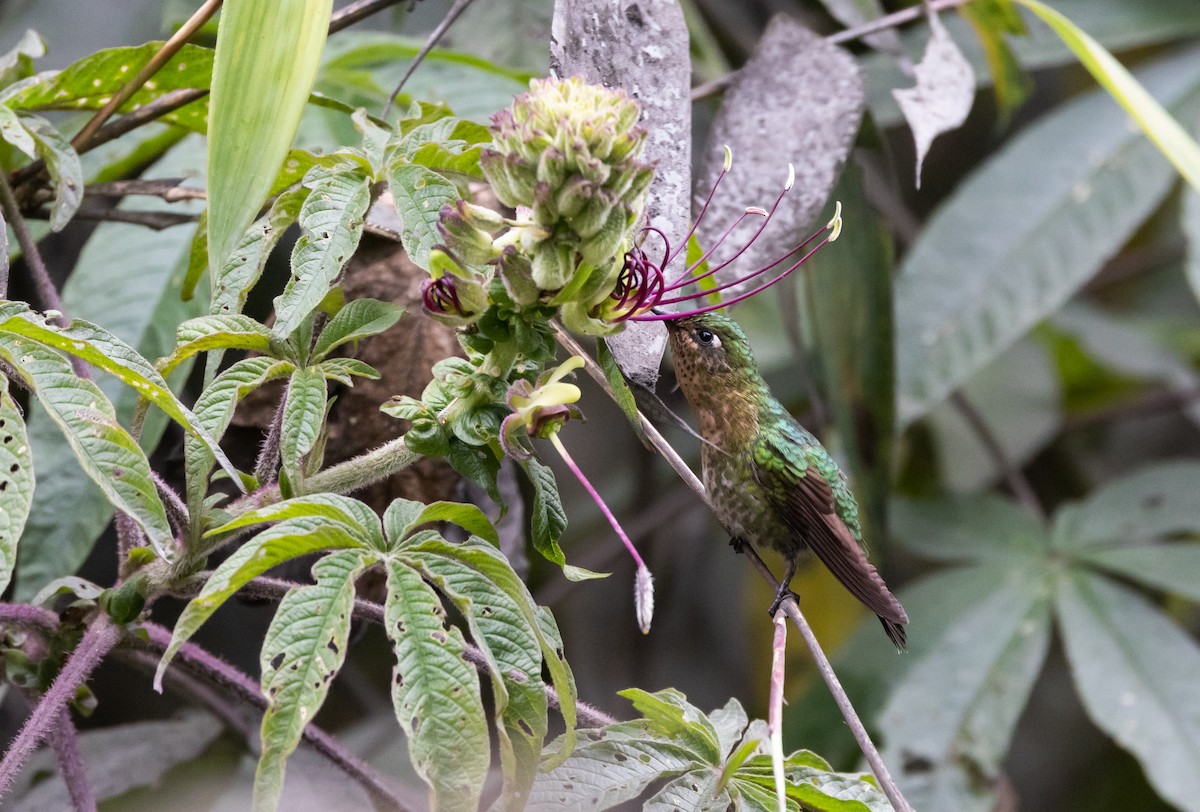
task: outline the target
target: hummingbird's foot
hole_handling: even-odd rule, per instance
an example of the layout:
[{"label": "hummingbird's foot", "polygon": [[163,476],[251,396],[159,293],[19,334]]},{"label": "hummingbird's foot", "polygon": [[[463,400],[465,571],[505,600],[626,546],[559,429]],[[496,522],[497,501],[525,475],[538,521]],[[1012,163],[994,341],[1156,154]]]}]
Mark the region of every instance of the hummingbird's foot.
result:
[{"label": "hummingbird's foot", "polygon": [[769,611],[769,615],[773,620],[782,603],[789,597],[799,603],[799,596],[794,592],[787,588],[785,583],[778,591],[773,602],[770,607]]},{"label": "hummingbird's foot", "polygon": [[737,536],[733,536],[730,540],[729,544],[733,549],[736,554],[742,554],[746,544],[745,540]]}]

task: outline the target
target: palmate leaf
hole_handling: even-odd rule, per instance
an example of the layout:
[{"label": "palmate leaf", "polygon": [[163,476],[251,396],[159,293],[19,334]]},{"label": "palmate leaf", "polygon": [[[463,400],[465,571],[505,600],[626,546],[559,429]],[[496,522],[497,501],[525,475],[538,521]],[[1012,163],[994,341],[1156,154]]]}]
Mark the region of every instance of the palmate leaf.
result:
[{"label": "palmate leaf", "polygon": [[336,171],[317,169],[307,175],[304,183],[311,190],[300,211],[298,221],[304,232],[294,247],[291,260],[292,276],[283,292],[275,301],[277,320],[271,333],[280,340],[290,335],[324,298],[330,286],[354,251],[361,237],[367,208],[370,202],[370,180],[357,166],[348,165]]},{"label": "palmate leaf", "polygon": [[[315,79],[331,13],[332,0],[288,0],[266,3],[238,0],[223,7],[213,68],[209,126],[208,216],[208,247],[213,274],[222,267],[259,211],[286,157]],[[286,337],[294,324],[279,332]]]},{"label": "palmate leaf", "polygon": [[9,381],[0,373],[0,593],[7,589],[16,561],[17,547],[31,506],[35,483],[34,464],[29,449],[25,426],[21,411],[9,392]]},{"label": "palmate leaf", "polygon": [[130,515],[142,529],[157,552],[170,561],[175,555],[172,531],[154,483],[146,456],[136,442],[119,424],[112,403],[93,382],[78,377],[69,362],[55,351],[33,341],[0,331],[0,355],[17,372],[64,435],[81,466],[114,506]]},{"label": "palmate leaf", "polygon": [[1200,795],[1200,694],[1196,690],[1195,674],[1200,672],[1200,652],[1194,640],[1141,595],[1104,577],[1076,571],[1064,579],[1058,592],[1057,608],[1065,649],[1079,694],[1091,720],[1136,757],[1151,784],[1162,797],[1180,809],[1197,809],[1196,800]]},{"label": "palmate leaf", "polygon": [[176,398],[159,372],[132,348],[112,334],[97,326],[77,319],[65,328],[53,325],[21,304],[0,304],[0,333],[12,336],[20,336],[69,353],[113,375],[159,408],[201,441],[230,475],[236,477],[236,471],[217,443],[197,422],[193,413]]},{"label": "palmate leaf", "polygon": [[262,749],[255,778],[254,809],[271,812],[277,808],[282,791],[286,759],[295,751],[307,723],[312,720],[323,703],[330,684],[345,659],[355,595],[354,581],[372,558],[361,551],[349,550],[326,555],[313,566],[314,585],[292,589],[280,602],[266,636],[261,653],[262,689],[269,703],[261,724]]},{"label": "palmate leaf", "polygon": [[[331,550],[354,549],[367,549],[361,530],[321,516],[304,515],[283,521],[263,531],[244,544],[218,567],[209,578],[198,596],[188,603],[175,626],[171,641],[157,667],[154,684],[157,691],[162,691],[162,676],[179,649],[227,599],[253,578],[282,563],[303,555]],[[214,532],[227,530],[227,525]]]},{"label": "palmate leaf", "polygon": [[476,670],[464,659],[466,644],[459,629],[446,625],[445,612],[436,593],[422,579],[420,573],[395,558],[386,563],[388,589],[385,610],[385,629],[396,651],[397,663],[392,683],[392,698],[396,716],[408,739],[410,760],[418,774],[430,785],[430,806],[442,812],[476,812],[489,764],[488,730]]},{"label": "palmate leaf", "polygon": [[[1124,113],[1101,91],[1065,105],[1028,128],[968,178],[937,211],[908,254],[896,282],[898,419],[906,424],[924,414],[1046,316],[1060,307],[1124,242],[1167,192],[1175,175],[1171,167],[1141,135],[1124,126]],[[1175,116],[1186,119],[1200,109],[1200,62],[1192,50],[1138,73],[1147,89],[1166,104]]]}]

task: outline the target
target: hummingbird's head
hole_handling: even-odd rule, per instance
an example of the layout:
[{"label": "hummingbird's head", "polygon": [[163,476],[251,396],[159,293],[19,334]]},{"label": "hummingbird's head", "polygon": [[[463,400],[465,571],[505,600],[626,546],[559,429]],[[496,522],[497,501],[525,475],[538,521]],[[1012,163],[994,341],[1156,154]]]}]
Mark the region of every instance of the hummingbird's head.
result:
[{"label": "hummingbird's head", "polygon": [[689,400],[696,404],[705,392],[715,393],[730,387],[745,387],[747,376],[757,378],[757,368],[747,337],[738,324],[726,316],[711,312],[666,320],[676,375]]}]

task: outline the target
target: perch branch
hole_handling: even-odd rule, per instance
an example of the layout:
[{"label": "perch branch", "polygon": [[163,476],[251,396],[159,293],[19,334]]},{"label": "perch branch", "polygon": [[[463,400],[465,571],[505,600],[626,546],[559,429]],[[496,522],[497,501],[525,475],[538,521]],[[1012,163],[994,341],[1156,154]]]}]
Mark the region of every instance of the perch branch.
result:
[{"label": "perch branch", "polygon": [[[789,596],[780,606],[800,632],[813,656],[820,672],[879,784],[897,812],[913,812],[897,786],[839,681],[829,661],[795,600]],[[711,508],[704,486],[683,460],[644,415],[639,412],[639,418],[651,443],[692,490]],[[556,324],[554,328],[557,340],[567,350],[584,358],[585,369],[616,403],[617,397],[599,365],[586,354],[574,339]],[[763,578],[775,591],[779,584],[767,567],[749,545],[743,545],[743,550]]]}]

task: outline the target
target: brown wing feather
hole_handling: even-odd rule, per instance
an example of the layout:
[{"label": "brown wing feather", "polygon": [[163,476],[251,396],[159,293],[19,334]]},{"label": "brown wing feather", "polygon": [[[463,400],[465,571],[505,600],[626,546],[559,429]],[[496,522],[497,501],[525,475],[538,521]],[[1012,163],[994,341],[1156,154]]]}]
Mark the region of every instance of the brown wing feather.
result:
[{"label": "brown wing feather", "polygon": [[[905,610],[888,588],[849,529],[836,513],[833,492],[827,481],[812,469],[806,475],[797,477],[785,491],[786,496],[775,505],[788,525],[851,594],[879,616],[889,637],[901,649],[905,646],[905,634],[902,625],[909,621]],[[762,482],[769,473],[754,465],[755,474],[772,500],[776,502],[779,491],[768,482]]]}]

